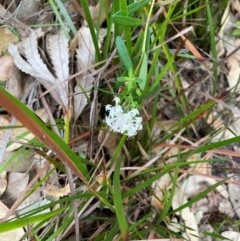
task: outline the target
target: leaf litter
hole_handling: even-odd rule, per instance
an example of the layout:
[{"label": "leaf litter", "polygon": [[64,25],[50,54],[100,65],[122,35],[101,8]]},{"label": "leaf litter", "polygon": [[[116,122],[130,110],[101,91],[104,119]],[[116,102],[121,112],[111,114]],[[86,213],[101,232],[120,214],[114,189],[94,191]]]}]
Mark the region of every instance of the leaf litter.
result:
[{"label": "leaf litter", "polygon": [[[8,38],[0,47],[5,51],[7,41],[8,50],[13,58],[16,69],[21,71],[16,75],[19,76],[23,73],[30,75],[46,89],[50,91],[49,104],[54,99],[65,113],[70,105],[75,124],[90,101],[95,78],[93,76],[94,68],[87,69],[95,64],[95,50],[89,28],[83,24],[79,29],[73,41],[69,44],[64,32],[58,30],[53,34],[45,31],[41,40],[36,30],[23,31],[24,23],[18,20],[18,25],[24,39],[18,45],[15,36],[8,32],[7,36],[14,38],[10,40]],[[229,183],[220,185],[213,191],[197,202],[175,213],[178,218],[173,217],[167,226],[175,232],[181,233],[185,239],[193,241],[200,240],[203,231],[214,230],[209,222],[203,217],[216,210],[231,217],[235,215],[239,216],[239,190],[238,185]],[[179,175],[175,192],[170,206],[174,210],[180,207],[207,188],[217,183],[211,173],[211,166],[206,173],[206,167],[190,164],[193,171],[197,170],[195,175]],[[28,200],[20,205],[19,209],[31,206],[26,212],[37,207],[36,205],[43,206],[70,194],[69,184],[60,185],[58,173],[54,170],[43,186],[43,195],[38,193],[35,200]],[[1,179],[3,198],[7,199],[11,204],[16,201],[22,191],[26,188],[30,181],[31,164],[28,162],[26,170],[17,173],[15,165],[10,170],[6,181],[6,175]],[[239,46],[239,40],[235,37],[229,36],[236,26],[237,19],[231,11],[230,1],[223,15],[221,28],[218,34],[218,58],[230,53]],[[164,198],[172,188],[172,177],[175,173],[170,173],[153,182],[152,187],[154,195],[150,195],[151,204],[157,217],[166,204]],[[226,140],[235,136],[239,135],[238,121],[240,117],[235,114],[235,118],[225,131],[225,122],[216,111],[205,116],[205,120],[216,130],[223,129],[224,132],[215,136],[212,141]],[[227,75],[229,90],[237,92],[240,73],[238,51],[225,61],[229,69]],[[168,121],[174,125],[179,117],[173,107],[158,116],[158,122],[163,123],[161,127],[154,122],[156,129],[151,137],[157,140],[163,131],[172,132],[168,125]],[[14,140],[14,144],[8,146],[5,150],[15,153],[16,149],[20,148],[30,141],[34,136],[29,134],[18,141],[12,139],[27,131],[24,127],[12,129],[10,140]],[[98,139],[100,144],[106,149],[111,158],[117,147],[118,138],[112,133],[106,137],[101,129]],[[205,103],[206,97],[200,92],[209,92],[209,85],[200,84],[195,91],[189,90],[187,94],[191,105]],[[168,163],[177,163],[178,148],[173,149],[165,148],[163,152],[159,151],[152,154],[167,158]],[[31,160],[38,159],[41,164],[34,164],[34,170],[38,173],[47,161],[46,157],[35,155]],[[232,230],[221,232],[222,236],[232,240],[239,240],[239,233]],[[70,58],[75,61],[73,71],[77,72],[86,70],[75,78],[75,83],[70,83],[70,76],[72,70],[69,63]],[[0,65],[5,71],[1,79],[8,79],[13,80],[13,86],[16,81],[9,71],[9,66],[2,66],[0,61]],[[173,144],[184,141],[197,147],[197,143],[192,143],[179,134],[169,144]],[[27,86],[19,85],[13,95],[21,99]],[[7,126],[10,122],[8,117],[1,115],[1,126]],[[156,158],[149,159],[149,165],[156,162],[159,167],[164,165]],[[105,173],[97,173],[101,180],[99,184],[103,185],[105,180]],[[232,1],[232,7],[239,11],[237,1]],[[231,179],[239,183],[238,176],[230,174]],[[49,121],[49,115],[44,111],[44,122]],[[163,106],[168,102],[163,98],[158,103]],[[184,87],[190,87],[189,81],[186,77]],[[40,50],[40,43],[44,39],[45,44],[44,48]],[[91,12],[95,15],[99,10],[92,7]],[[0,236],[0,240],[19,240],[20,238],[5,239]],[[24,233],[23,229],[19,229],[21,238]],[[1,11],[5,13],[1,5],[0,17],[3,18]],[[181,74],[187,74],[184,66]],[[162,238],[153,232],[151,236]],[[125,146],[125,155],[130,156]],[[190,162],[202,157],[193,157]],[[206,240],[215,240],[207,235]],[[54,158],[53,153],[48,153],[49,157]],[[142,146],[141,153],[147,153]],[[17,215],[25,215],[20,210]],[[208,222],[203,229],[203,222]],[[39,102],[33,108],[40,110],[37,106]],[[22,125],[16,121],[15,126]],[[131,175],[135,172],[131,171],[127,174]],[[5,210],[0,214],[3,218]],[[3,129],[2,136],[7,132]],[[96,15],[93,21],[96,25]],[[72,93],[73,101],[69,99]],[[128,164],[132,161],[128,157]],[[189,71],[194,70],[188,66]],[[99,155],[102,160],[104,155]],[[150,158],[145,154],[145,159]],[[45,209],[48,213],[51,209]],[[62,115],[58,113],[58,117]]]}]

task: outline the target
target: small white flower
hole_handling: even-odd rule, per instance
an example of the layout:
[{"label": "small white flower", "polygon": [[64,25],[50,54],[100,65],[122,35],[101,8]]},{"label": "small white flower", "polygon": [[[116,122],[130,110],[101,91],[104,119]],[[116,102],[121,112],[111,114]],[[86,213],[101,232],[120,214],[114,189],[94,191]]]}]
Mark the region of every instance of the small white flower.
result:
[{"label": "small white flower", "polygon": [[119,105],[120,101],[121,100],[117,97],[114,98],[115,104],[115,106],[109,105],[106,106],[106,111],[109,111],[108,117],[106,117],[106,121],[107,125],[111,127],[114,131],[119,132],[123,134],[124,133],[130,137],[136,135],[138,130],[142,130],[142,117],[137,117],[138,114],[139,116],[139,112],[137,109],[133,109],[128,112],[124,113],[123,108]]}]

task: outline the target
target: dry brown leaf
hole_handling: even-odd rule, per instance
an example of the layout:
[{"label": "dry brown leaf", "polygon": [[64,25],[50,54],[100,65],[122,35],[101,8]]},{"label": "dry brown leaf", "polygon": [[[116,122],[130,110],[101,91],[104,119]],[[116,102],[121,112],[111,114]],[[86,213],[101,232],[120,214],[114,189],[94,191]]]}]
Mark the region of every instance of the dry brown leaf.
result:
[{"label": "dry brown leaf", "polygon": [[9,44],[10,43],[16,43],[18,42],[18,38],[14,35],[11,32],[6,26],[1,26],[0,29],[0,37],[1,35],[0,42],[0,55],[1,55],[3,51],[7,51]]},{"label": "dry brown leaf", "polygon": [[5,89],[14,96],[19,99],[20,99],[26,94],[26,90],[30,84],[31,84],[33,79],[32,78],[31,76],[24,76],[24,74],[14,65],[13,65],[10,70],[7,78],[6,85]]},{"label": "dry brown leaf", "polygon": [[[22,237],[25,233],[23,228],[17,228],[19,229],[14,229],[14,230],[2,233],[0,233],[0,240],[3,241],[16,241],[20,240],[27,241],[27,238],[23,239],[21,239]],[[9,210],[0,200],[0,218],[4,218],[8,212]],[[9,218],[9,219],[14,217],[13,216]]]},{"label": "dry brown leaf", "polygon": [[158,210],[161,210],[163,207],[163,201],[162,203],[164,191],[172,182],[172,179],[170,175],[168,174],[166,174],[159,179],[157,181],[153,182],[152,187],[154,190],[154,194],[151,199],[151,205]]},{"label": "dry brown leaf", "polygon": [[114,153],[118,144],[117,137],[117,136],[109,132],[108,132],[101,130],[99,132],[98,139],[99,143],[103,144],[103,146],[107,149],[110,156],[112,156]]},{"label": "dry brown leaf", "polygon": [[70,192],[70,187],[68,183],[65,187],[61,188],[57,187],[59,186],[53,185],[55,186],[51,185],[48,189],[48,187],[44,189],[44,193],[49,196],[56,197],[61,197],[69,195],[71,191]]},{"label": "dry brown leaf", "polygon": [[[90,6],[89,8],[92,20],[93,20],[93,23],[95,27],[100,26],[101,26],[104,21],[106,20],[106,15],[109,13],[106,13],[106,8],[100,9],[101,5],[102,6],[101,2],[97,2],[99,3],[95,6]],[[108,10],[111,11],[111,9],[112,5],[110,0],[107,0],[108,4],[107,2]],[[100,16],[100,20],[99,18]]]},{"label": "dry brown leaf", "polygon": [[10,70],[13,65],[13,58],[10,56],[4,55],[6,56],[1,56],[0,59],[0,80],[5,81],[7,78]]}]

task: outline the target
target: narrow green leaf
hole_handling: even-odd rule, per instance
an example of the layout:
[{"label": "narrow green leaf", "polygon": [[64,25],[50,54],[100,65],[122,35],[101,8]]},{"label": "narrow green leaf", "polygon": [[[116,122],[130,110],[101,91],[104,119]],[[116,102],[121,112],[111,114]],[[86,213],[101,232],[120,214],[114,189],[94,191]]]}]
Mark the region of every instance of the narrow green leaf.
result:
[{"label": "narrow green leaf", "polygon": [[[149,0],[143,0],[141,1],[140,1],[133,3],[128,6],[128,14],[131,15],[133,14],[142,8],[148,3],[151,1]],[[117,12],[113,15],[122,15],[122,11],[121,10]]]},{"label": "narrow green leaf", "polygon": [[128,53],[128,51],[121,37],[117,36],[115,41],[116,47],[120,58],[124,65],[127,70],[128,70],[133,67],[130,57]]},{"label": "narrow green leaf", "polygon": [[147,77],[148,69],[147,71],[148,65],[148,58],[146,53],[143,53],[143,58],[140,69],[139,77],[142,81],[139,84],[140,88],[143,90],[145,89]]},{"label": "narrow green leaf", "polygon": [[126,220],[125,213],[123,206],[121,193],[120,180],[120,169],[123,158],[115,160],[117,161],[114,174],[113,186],[114,190],[114,194],[113,198],[114,200],[114,204],[118,221],[121,232],[122,240],[129,240],[127,239],[128,235],[128,225]]},{"label": "narrow green leaf", "polygon": [[120,25],[132,27],[137,27],[142,25],[143,23],[144,22],[140,19],[127,16],[125,16],[113,15],[112,18],[115,24],[116,23]]},{"label": "narrow green leaf", "polygon": [[77,31],[67,11],[61,0],[55,0],[59,8],[67,23],[69,27],[74,35],[78,32]]},{"label": "narrow green leaf", "polygon": [[54,13],[57,19],[61,26],[61,28],[64,32],[64,33],[68,40],[71,40],[71,38],[69,34],[68,35],[68,31],[63,21],[64,20],[62,20],[57,8],[54,3],[53,0],[49,0],[49,2]]},{"label": "narrow green leaf", "polygon": [[15,229],[19,228],[36,223],[37,222],[51,218],[55,216],[64,211],[65,211],[66,208],[64,207],[65,208],[60,208],[56,210],[52,211],[48,213],[46,213],[39,215],[28,217],[18,218],[17,220],[1,223],[0,224],[0,232],[6,232]]}]

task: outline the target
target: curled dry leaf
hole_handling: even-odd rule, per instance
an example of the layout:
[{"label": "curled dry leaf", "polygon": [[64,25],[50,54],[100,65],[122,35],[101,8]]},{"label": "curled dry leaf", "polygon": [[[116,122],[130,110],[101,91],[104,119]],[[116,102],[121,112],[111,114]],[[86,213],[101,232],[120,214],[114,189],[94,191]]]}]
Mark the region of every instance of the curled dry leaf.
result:
[{"label": "curled dry leaf", "polygon": [[0,59],[0,79],[1,81],[5,81],[7,78],[9,74],[9,72],[11,68],[13,65],[13,58],[10,56],[1,56]]},{"label": "curled dry leaf", "polygon": [[[67,106],[68,100],[66,97],[67,93],[66,94],[67,89],[66,87],[67,83],[59,84],[59,82],[49,70],[46,65],[41,58],[38,49],[37,36],[35,32],[32,32],[31,35],[23,40],[22,45],[24,50],[24,54],[27,61],[24,60],[20,54],[16,45],[10,44],[8,49],[9,53],[13,56],[14,62],[19,69],[24,72],[38,79],[41,84],[47,89],[52,88],[51,94],[55,100],[59,103],[61,107],[65,110]],[[53,39],[50,41],[48,41],[49,45],[49,52],[53,55],[55,50],[58,56],[62,56],[59,59],[55,58],[57,60],[52,63],[56,70],[60,65],[60,70],[55,74],[59,76],[64,72],[64,76],[69,75],[65,73],[66,69],[66,64],[68,64],[68,54],[65,56],[68,50],[66,43],[65,36],[59,33],[58,37],[54,37],[54,35],[51,35],[50,39]],[[63,49],[60,48],[66,48],[67,50]],[[61,63],[57,63],[58,60]]]},{"label": "curled dry leaf", "polygon": [[[89,28],[83,26],[79,30],[77,34],[78,38],[78,48],[76,49],[77,57],[77,67],[78,71],[83,70],[92,65],[95,63],[95,49]],[[86,105],[88,100],[88,98],[90,95],[90,90],[92,89],[93,85],[94,78],[91,76],[89,71],[85,71],[85,72],[78,76],[76,85],[74,89],[74,106],[75,120],[77,120],[83,109]]]},{"label": "curled dry leaf", "polygon": [[0,42],[0,55],[1,55],[3,51],[7,51],[8,47],[9,44],[12,43],[16,43],[18,42],[18,38],[14,35],[11,32],[6,26],[1,26],[0,29],[0,37],[1,35]]},{"label": "curled dry leaf", "polygon": [[[0,240],[3,241],[7,241],[20,240],[27,241],[27,239],[22,239],[22,237],[25,233],[23,228],[16,228],[18,229],[14,229],[14,230],[2,233],[0,233]],[[8,212],[9,210],[1,201],[0,203],[0,218],[4,218]],[[13,218],[13,216],[9,218],[9,219]]]},{"label": "curled dry leaf", "polygon": [[58,92],[64,104],[64,106],[67,110],[68,104],[68,82],[66,81],[69,75],[69,64],[68,45],[68,41],[63,31],[61,31],[57,34],[53,35],[47,35],[47,49],[57,77],[56,82],[56,84],[60,84],[56,87],[58,90]]},{"label": "curled dry leaf", "polygon": [[68,183],[65,187],[61,188],[57,187],[59,186],[53,185],[49,185],[49,187],[45,188],[44,187],[44,192],[47,196],[56,197],[61,197],[66,196],[70,194],[70,187]]},{"label": "curled dry leaf", "polygon": [[[10,140],[11,141],[13,141],[14,142],[5,149],[8,151],[13,151],[17,149],[23,145],[24,143],[28,143],[30,140],[34,138],[34,135],[31,133],[29,133],[28,129],[24,127],[19,127],[23,125],[18,121],[16,121],[15,124],[16,127],[18,127],[20,128],[13,128],[11,133]],[[37,115],[45,122],[47,121],[48,117],[46,112],[45,109],[42,109],[35,111],[36,116]],[[1,126],[8,126],[10,122],[5,116],[0,116],[0,120]],[[1,130],[0,131],[0,146],[4,139],[7,129],[3,129]]]}]

